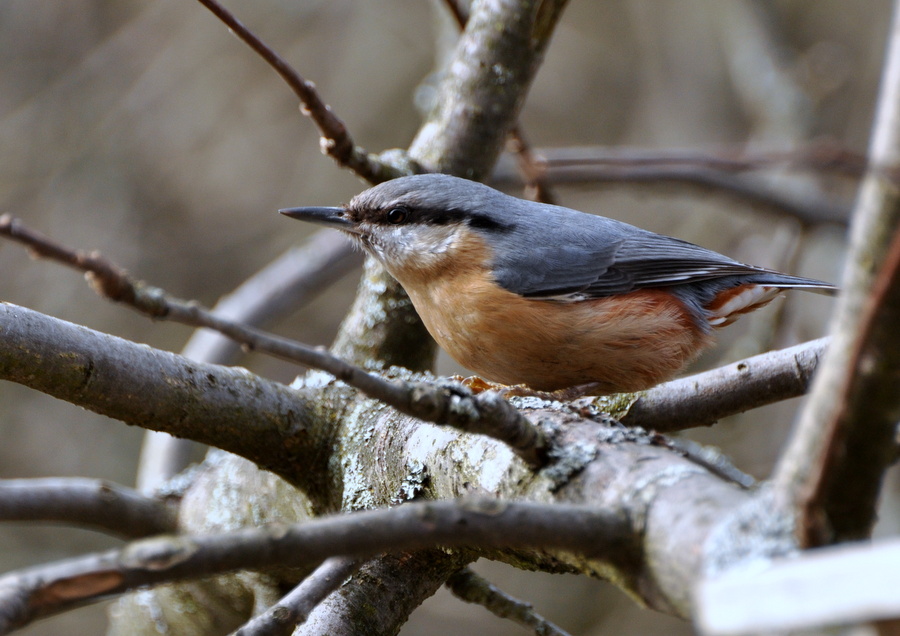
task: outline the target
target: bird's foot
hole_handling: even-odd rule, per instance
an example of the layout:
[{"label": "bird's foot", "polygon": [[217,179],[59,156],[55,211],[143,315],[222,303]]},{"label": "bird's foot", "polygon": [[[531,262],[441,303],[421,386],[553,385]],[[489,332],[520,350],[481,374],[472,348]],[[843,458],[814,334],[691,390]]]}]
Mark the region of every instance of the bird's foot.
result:
[{"label": "bird's foot", "polygon": [[504,385],[496,384],[485,380],[479,376],[472,376],[464,377],[460,375],[454,375],[449,379],[458,382],[470,390],[474,394],[478,394],[490,390],[495,390],[500,391],[508,387]]},{"label": "bird's foot", "polygon": [[503,398],[514,397],[533,397],[550,401],[570,401],[590,394],[590,392],[598,387],[598,383],[592,383],[570,387],[554,391],[541,391],[533,389],[524,384],[514,385],[506,385],[489,382],[478,376],[464,377],[457,375],[451,378],[462,384],[475,394],[490,390],[496,390]]}]

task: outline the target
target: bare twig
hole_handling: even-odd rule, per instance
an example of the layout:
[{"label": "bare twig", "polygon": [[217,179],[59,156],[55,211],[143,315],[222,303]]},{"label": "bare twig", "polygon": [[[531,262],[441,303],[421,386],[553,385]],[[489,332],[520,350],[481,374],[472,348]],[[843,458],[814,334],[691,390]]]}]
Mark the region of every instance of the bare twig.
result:
[{"label": "bare twig", "polygon": [[294,68],[242,23],[230,12],[215,0],[198,0],[279,74],[301,101],[302,105],[301,112],[312,119],[319,129],[321,134],[320,144],[322,152],[331,157],[341,165],[348,168],[370,183],[375,184],[402,175],[390,164],[381,162],[377,156],[368,153],[354,143],[345,124],[320,97],[313,83],[303,78]]},{"label": "bare twig", "polygon": [[310,612],[329,594],[337,588],[360,567],[361,562],[356,559],[338,556],[327,559],[300,584],[279,602],[235,632],[239,636],[289,636],[298,624],[304,623]]},{"label": "bare twig", "polygon": [[[296,310],[362,261],[361,257],[348,241],[338,233],[324,231],[315,234],[303,247],[292,248],[247,280],[233,292],[219,301],[212,311],[215,315],[252,326],[263,326],[277,321],[287,314]],[[162,482],[181,471],[189,462],[194,442],[155,431],[146,431],[141,454],[137,479],[138,489],[146,493],[153,492]],[[182,351],[182,355],[193,360],[218,364],[233,364],[240,349],[240,344],[216,332],[202,329],[195,332]]]},{"label": "bare twig", "polygon": [[[622,186],[632,184],[664,184],[692,185],[707,191],[729,195],[788,214],[807,224],[829,222],[845,224],[850,215],[850,206],[835,202],[824,196],[795,192],[793,188],[782,187],[769,181],[759,179],[757,175],[732,174],[711,169],[678,165],[621,167],[617,166],[579,166],[558,168],[546,165],[546,179],[552,184],[573,183],[605,183]],[[505,169],[501,161],[493,182],[519,181],[518,173],[511,167]]]},{"label": "bare twig", "polygon": [[160,500],[143,496],[132,490],[105,481],[79,478],[32,479],[0,480],[0,521],[41,521],[83,526],[120,536],[131,538],[138,538],[160,533],[173,532],[176,528],[176,516],[173,509]]},{"label": "bare twig", "polygon": [[453,594],[464,601],[475,604],[481,605],[498,617],[508,619],[532,630],[538,636],[569,636],[566,632],[536,612],[532,605],[507,594],[467,567],[456,572],[448,579],[446,584]]},{"label": "bare twig", "polygon": [[896,332],[900,319],[900,199],[896,182],[889,176],[900,168],[900,2],[895,2],[893,20],[876,116],[871,135],[870,154],[872,165],[888,168],[870,171],[863,182],[851,230],[851,251],[842,286],[845,291],[839,299],[829,354],[815,381],[811,395],[775,472],[776,491],[790,511],[799,513],[797,530],[800,542],[806,546],[867,537],[876,518],[876,504],[884,472],[894,457],[895,426],[900,408],[900,393],[897,389],[900,372],[900,342]]},{"label": "bare twig", "polygon": [[242,569],[281,566],[305,567],[326,556],[344,555],[363,557],[387,551],[416,549],[439,545],[485,547],[539,547],[546,550],[561,549],[595,557],[613,550],[627,550],[628,521],[591,507],[507,502],[490,499],[467,500],[408,504],[397,508],[340,515],[288,526],[243,530],[215,535],[187,537],[164,537],[136,542],[125,548],[12,572],[0,578],[0,633],[4,634],[35,619],[143,586],[206,576]]},{"label": "bare twig", "polygon": [[360,567],[360,561],[351,558],[336,556],[325,560],[317,569],[277,603],[234,632],[234,636],[291,636],[296,626],[306,621],[310,613],[323,599],[336,589]]},{"label": "bare twig", "polygon": [[[806,192],[798,194],[793,187],[783,188],[759,175],[738,173],[775,169],[830,171],[855,179],[864,173],[868,164],[866,157],[833,143],[821,142],[791,151],[767,151],[738,148],[698,149],[649,149],[629,147],[585,147],[540,149],[541,163],[546,179],[552,183],[580,182],[631,183],[673,183],[690,184],[727,193],[784,211],[807,223],[833,222],[846,223],[850,213],[849,205],[834,202],[831,198]],[[516,178],[512,165],[500,163],[492,178],[502,183]],[[896,172],[883,165],[881,171],[890,176]]]},{"label": "bare twig", "polygon": [[654,443],[665,447],[694,463],[704,467],[712,474],[746,489],[752,488],[757,483],[755,479],[737,468],[728,457],[715,447],[702,445],[688,438],[682,437],[667,437],[659,434],[654,436]]},{"label": "bare twig", "polygon": [[[314,234],[304,245],[290,249],[249,278],[232,292],[220,300],[212,310],[217,316],[256,327],[264,327],[278,322],[309,302],[349,272],[361,265],[362,255],[343,234],[332,231],[322,231]],[[181,354],[190,359],[218,364],[232,364],[240,350],[239,344],[217,332],[206,330],[194,332]]]},{"label": "bare twig", "polygon": [[332,355],[322,348],[315,348],[244,325],[220,318],[198,304],[177,299],[168,295],[162,290],[133,280],[120,268],[97,252],[87,253],[71,250],[28,228],[8,214],[0,217],[0,233],[28,246],[32,253],[55,260],[85,272],[96,291],[114,301],[121,302],[155,319],[165,319],[196,327],[204,327],[216,330],[252,349],[326,371],[347,384],[393,407],[403,413],[432,423],[450,426],[468,432],[489,435],[509,445],[512,450],[531,466],[540,466],[544,460],[544,438],[540,431],[495,392],[475,394],[459,384],[434,385],[427,383],[392,382],[367,372]]},{"label": "bare twig", "polygon": [[710,425],[722,418],[806,393],[814,373],[826,349],[828,338],[823,338],[781,350],[764,353],[715,369],[665,383],[635,395],[634,400],[624,404],[602,398],[596,399],[595,404],[606,410],[624,424],[664,432],[672,432],[698,426]]},{"label": "bare twig", "polygon": [[543,158],[538,156],[527,140],[519,123],[510,132],[510,136],[507,142],[507,147],[516,158],[519,171],[523,178],[526,188],[526,195],[529,199],[546,203],[555,204],[556,200],[547,178],[546,169]]},{"label": "bare twig", "polygon": [[[549,148],[540,150],[548,169],[586,167],[630,168],[649,167],[657,168],[674,167],[704,168],[721,172],[741,172],[777,168],[823,172],[833,172],[844,176],[856,178],[862,177],[870,167],[867,157],[837,144],[824,141],[789,150],[756,150],[739,147],[726,147],[704,150],[682,148],[654,149],[631,147],[606,147],[602,146],[561,148]],[[879,166],[879,171],[887,175],[894,175],[897,170],[889,166]]]}]

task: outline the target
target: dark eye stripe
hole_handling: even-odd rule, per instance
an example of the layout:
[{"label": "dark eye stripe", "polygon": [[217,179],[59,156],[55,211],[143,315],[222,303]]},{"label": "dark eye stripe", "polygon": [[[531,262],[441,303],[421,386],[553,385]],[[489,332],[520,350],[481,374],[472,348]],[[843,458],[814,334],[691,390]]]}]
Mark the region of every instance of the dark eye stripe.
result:
[{"label": "dark eye stripe", "polygon": [[467,223],[470,227],[483,230],[502,232],[512,231],[514,225],[503,223],[485,214],[457,209],[440,210],[411,208],[401,205],[396,205],[386,210],[365,212],[363,216],[368,217],[372,222],[395,225],[407,223],[416,223],[434,225],[462,224]]}]

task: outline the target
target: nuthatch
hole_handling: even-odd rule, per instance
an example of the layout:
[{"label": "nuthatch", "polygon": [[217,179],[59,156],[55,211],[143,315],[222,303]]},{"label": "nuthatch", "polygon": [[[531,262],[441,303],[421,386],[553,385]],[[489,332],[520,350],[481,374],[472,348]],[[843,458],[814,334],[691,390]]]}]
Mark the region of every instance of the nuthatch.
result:
[{"label": "nuthatch", "polygon": [[358,194],[345,207],[306,207],[280,210],[285,215],[343,230],[378,261],[402,285],[431,335],[461,365],[492,381],[508,385],[523,384],[539,392],[576,388],[576,392],[596,394],[641,390],[672,377],[713,340],[711,332],[768,303],[784,289],[799,288],[834,294],[836,288],[831,284],[743,264],[708,249],[599,216],[511,197],[484,185],[446,175],[428,174],[393,179]]}]

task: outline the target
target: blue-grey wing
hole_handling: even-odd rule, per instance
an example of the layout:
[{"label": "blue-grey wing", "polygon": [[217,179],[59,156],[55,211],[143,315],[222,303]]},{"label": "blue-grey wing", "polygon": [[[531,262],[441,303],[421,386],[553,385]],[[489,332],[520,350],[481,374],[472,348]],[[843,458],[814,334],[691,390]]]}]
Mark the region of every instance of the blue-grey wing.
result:
[{"label": "blue-grey wing", "polygon": [[519,227],[498,244],[500,256],[494,260],[493,273],[499,284],[510,291],[532,298],[594,298],[625,293],[639,289],[690,285],[712,280],[733,278],[736,282],[754,282],[773,286],[819,288],[826,292],[834,287],[821,281],[791,276],[766,269],[743,264],[718,253],[682,240],[657,234],[603,217],[576,213],[556,219],[546,217],[539,228]]}]

